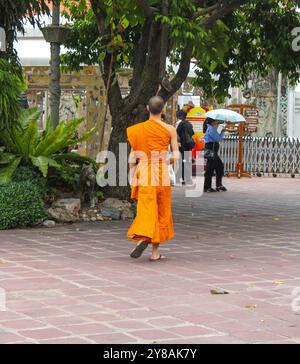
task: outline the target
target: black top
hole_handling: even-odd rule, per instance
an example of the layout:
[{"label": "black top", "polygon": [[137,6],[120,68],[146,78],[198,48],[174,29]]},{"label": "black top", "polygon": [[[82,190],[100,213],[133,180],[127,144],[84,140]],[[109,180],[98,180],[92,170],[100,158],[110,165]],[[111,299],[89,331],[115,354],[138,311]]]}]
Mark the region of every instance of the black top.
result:
[{"label": "black top", "polygon": [[192,124],[188,121],[186,120],[182,120],[178,126],[177,129],[177,133],[179,137],[181,145],[182,145],[182,149],[187,150],[189,150],[192,149],[185,144],[189,144],[189,140],[185,140],[189,138],[188,137],[191,139],[194,134],[195,134],[193,128]]}]

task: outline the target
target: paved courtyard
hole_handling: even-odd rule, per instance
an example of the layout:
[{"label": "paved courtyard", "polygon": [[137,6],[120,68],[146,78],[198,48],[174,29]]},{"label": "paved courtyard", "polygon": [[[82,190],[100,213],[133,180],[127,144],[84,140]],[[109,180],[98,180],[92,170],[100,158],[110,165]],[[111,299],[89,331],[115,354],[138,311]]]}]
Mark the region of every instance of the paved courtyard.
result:
[{"label": "paved courtyard", "polygon": [[209,194],[200,198],[188,199],[184,196],[184,189],[174,188],[174,211],[176,239],[162,248],[168,259],[157,263],[148,262],[148,253],[136,262],[128,257],[132,244],[126,240],[125,235],[130,222],[106,222],[63,226],[51,229],[35,229],[4,231],[0,232],[0,297],[6,293],[6,311],[0,301],[0,343],[224,343],[300,343],[300,179],[253,178],[240,180],[224,180],[230,191],[226,193]]}]

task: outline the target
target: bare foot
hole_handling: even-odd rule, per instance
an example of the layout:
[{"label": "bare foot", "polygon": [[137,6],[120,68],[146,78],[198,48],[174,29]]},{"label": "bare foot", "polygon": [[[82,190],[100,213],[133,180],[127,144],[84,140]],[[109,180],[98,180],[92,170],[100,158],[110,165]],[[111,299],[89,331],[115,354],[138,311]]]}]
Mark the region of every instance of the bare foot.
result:
[{"label": "bare foot", "polygon": [[160,253],[158,256],[154,256],[152,255],[149,260],[152,262],[156,262],[161,260],[165,260],[166,258],[166,257],[161,255]]}]

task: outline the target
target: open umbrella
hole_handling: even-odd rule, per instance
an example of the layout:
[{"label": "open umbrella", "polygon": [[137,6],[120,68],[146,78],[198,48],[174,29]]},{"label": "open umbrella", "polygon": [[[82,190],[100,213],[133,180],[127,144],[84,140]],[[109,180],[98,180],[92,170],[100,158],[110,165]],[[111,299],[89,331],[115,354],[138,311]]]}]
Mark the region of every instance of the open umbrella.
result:
[{"label": "open umbrella", "polygon": [[246,119],[240,114],[234,111],[227,109],[218,109],[207,112],[205,115],[202,116],[207,117],[218,121],[222,121],[227,122],[225,121],[232,122],[246,122]]}]

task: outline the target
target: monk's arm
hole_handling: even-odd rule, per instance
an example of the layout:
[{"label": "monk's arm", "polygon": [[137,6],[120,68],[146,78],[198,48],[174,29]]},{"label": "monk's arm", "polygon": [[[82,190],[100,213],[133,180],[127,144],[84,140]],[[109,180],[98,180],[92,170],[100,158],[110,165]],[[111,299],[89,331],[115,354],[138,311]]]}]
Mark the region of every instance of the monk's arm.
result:
[{"label": "monk's arm", "polygon": [[129,158],[129,162],[130,176],[130,181],[132,181],[134,176],[135,170],[135,168],[138,162],[137,158],[134,151],[133,150],[132,148],[131,151]]},{"label": "monk's arm", "polygon": [[172,152],[171,163],[173,164],[175,160],[179,160],[180,159],[180,155],[178,143],[178,139],[177,132],[175,128],[176,127],[171,126],[171,131],[170,129],[171,137],[171,146]]}]

